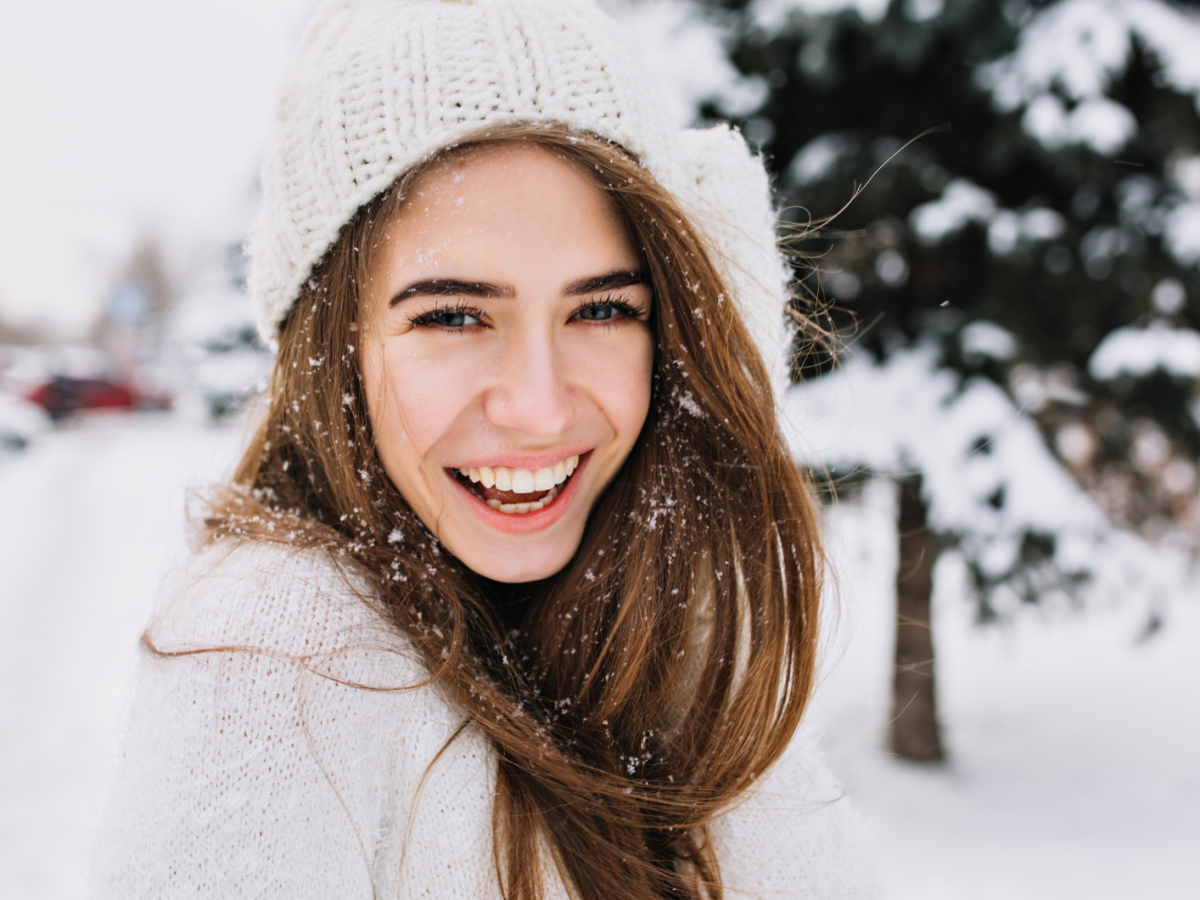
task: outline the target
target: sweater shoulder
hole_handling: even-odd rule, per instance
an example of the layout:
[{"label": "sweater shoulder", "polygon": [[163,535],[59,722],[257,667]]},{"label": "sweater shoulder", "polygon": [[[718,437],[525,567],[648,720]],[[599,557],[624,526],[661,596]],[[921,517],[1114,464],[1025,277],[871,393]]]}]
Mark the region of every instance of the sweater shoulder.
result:
[{"label": "sweater shoulder", "polygon": [[287,898],[366,897],[395,875],[383,865],[396,830],[415,806],[416,791],[411,789],[463,719],[443,700],[406,640],[388,627],[364,580],[326,555],[246,541],[212,546],[196,554],[170,581],[148,635],[156,653],[144,654],[123,742],[122,760],[98,834],[91,874],[94,898],[182,896]]},{"label": "sweater shoulder", "polygon": [[819,746],[817,732],[809,722],[802,723],[782,756],[737,805],[715,821],[710,834],[722,863],[722,874],[730,898],[773,896],[803,898],[853,898],[857,900],[879,900],[880,894],[868,834],[844,789],[832,773]]},{"label": "sweater shoulder", "polygon": [[387,620],[379,597],[352,561],[339,559],[327,551],[299,549],[265,542],[225,540],[196,551],[183,568],[169,577],[146,635],[155,650],[169,654],[214,650],[243,650],[312,661],[349,654],[361,657],[364,652],[417,659],[415,651]]}]

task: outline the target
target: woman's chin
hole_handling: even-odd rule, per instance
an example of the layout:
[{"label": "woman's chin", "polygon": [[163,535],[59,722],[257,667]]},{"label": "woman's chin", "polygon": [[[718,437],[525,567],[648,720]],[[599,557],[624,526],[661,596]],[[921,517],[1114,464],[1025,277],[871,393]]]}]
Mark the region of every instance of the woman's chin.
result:
[{"label": "woman's chin", "polygon": [[464,509],[461,501],[453,506],[453,516],[442,516],[437,532],[439,539],[454,556],[476,574],[501,583],[523,583],[548,578],[560,571],[571,561],[581,543],[586,516],[575,515],[579,511],[572,509],[547,528],[515,533],[494,528],[487,516],[479,517],[474,509]]},{"label": "woman's chin", "polygon": [[[554,540],[551,546],[533,546],[517,549],[511,547],[497,548],[492,552],[488,552],[488,548],[475,545],[465,553],[455,553],[456,557],[476,574],[497,582],[514,584],[537,581],[550,577],[563,569],[572,558],[580,542],[576,540],[568,546]],[[442,541],[453,554],[454,548],[450,542]]]},{"label": "woman's chin", "polygon": [[521,583],[545,579],[561,571],[574,556],[582,540],[591,497],[578,495],[578,489],[564,492],[566,503],[555,510],[555,503],[540,514],[505,514],[489,508],[457,483],[435,503],[413,503],[412,508],[450,554],[476,574],[500,583]]},{"label": "woman's chin", "polygon": [[441,515],[436,517],[436,527],[430,526],[450,552],[476,574],[501,583],[521,583],[545,579],[561,571],[574,556],[581,542],[589,508],[594,498],[586,473],[591,454],[583,454],[575,472],[551,498],[531,509],[508,512],[492,507],[468,485],[448,472],[442,490],[448,489]]}]

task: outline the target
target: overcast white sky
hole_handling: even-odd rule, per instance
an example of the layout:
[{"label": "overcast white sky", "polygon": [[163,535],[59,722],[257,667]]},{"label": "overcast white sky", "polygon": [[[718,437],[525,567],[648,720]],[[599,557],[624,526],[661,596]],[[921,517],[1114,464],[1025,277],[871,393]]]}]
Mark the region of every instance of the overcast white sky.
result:
[{"label": "overcast white sky", "polygon": [[156,233],[176,249],[203,235],[232,237],[244,231],[275,81],[311,5],[309,0],[0,0],[0,281],[0,314],[14,321],[43,321],[66,333],[84,328],[115,268],[143,234]]}]

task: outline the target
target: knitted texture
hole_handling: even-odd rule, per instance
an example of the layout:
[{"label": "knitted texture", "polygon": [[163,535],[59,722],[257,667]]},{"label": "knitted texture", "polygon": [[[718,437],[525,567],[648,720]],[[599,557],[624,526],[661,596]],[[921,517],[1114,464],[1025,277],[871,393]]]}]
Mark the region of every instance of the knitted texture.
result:
[{"label": "knitted texture", "polygon": [[[242,648],[142,661],[119,773],[102,825],[92,867],[92,900],[143,898],[287,898],[297,900],[416,898],[501,898],[492,856],[491,811],[498,762],[484,735],[431,684],[411,645],[386,627],[361,586],[348,581],[327,557],[248,543],[199,555],[168,597],[151,633],[159,649],[175,651],[217,646]],[[807,735],[802,732],[751,795],[717,821],[711,831],[730,898],[875,898],[856,818]],[[545,873],[548,900],[564,900],[569,894],[552,866]]]},{"label": "knitted texture", "polygon": [[262,204],[251,242],[250,284],[260,333],[270,344],[313,269],[357,210],[411,168],[483,127],[519,122],[554,122],[616,142],[642,161],[652,176],[678,199],[706,237],[780,386],[787,370],[779,365],[788,342],[783,309],[788,273],[777,250],[770,186],[761,162],[752,156],[741,136],[722,127],[699,133],[670,128],[647,74],[618,39],[613,21],[589,0],[340,0],[319,6],[283,79],[276,119],[262,167]]}]

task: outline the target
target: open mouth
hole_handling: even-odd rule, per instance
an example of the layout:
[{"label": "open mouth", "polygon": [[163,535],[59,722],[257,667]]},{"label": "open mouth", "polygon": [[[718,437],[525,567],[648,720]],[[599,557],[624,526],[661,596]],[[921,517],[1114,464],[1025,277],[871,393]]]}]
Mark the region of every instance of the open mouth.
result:
[{"label": "open mouth", "polygon": [[543,510],[558,497],[578,466],[580,457],[576,455],[559,461],[553,466],[533,470],[500,466],[485,466],[454,469],[455,478],[482,502],[498,512],[511,515],[522,515]]}]

